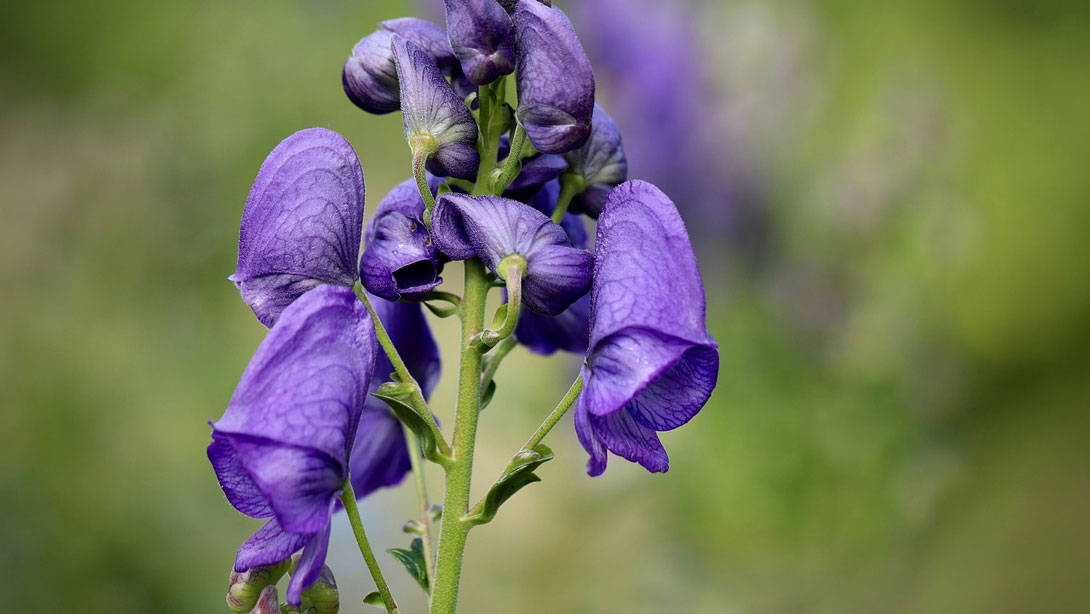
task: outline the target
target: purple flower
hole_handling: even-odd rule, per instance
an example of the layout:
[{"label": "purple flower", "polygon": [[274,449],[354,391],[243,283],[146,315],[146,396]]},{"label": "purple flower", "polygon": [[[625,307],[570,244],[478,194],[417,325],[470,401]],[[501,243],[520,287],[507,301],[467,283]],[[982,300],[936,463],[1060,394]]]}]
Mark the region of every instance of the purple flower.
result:
[{"label": "purple flower", "polygon": [[654,472],[665,472],[670,461],[656,433],[684,425],[701,409],[715,387],[719,363],[717,346],[706,330],[704,291],[688,236],[674,204],[657,188],[643,181],[631,181],[612,190],[598,223],[592,298],[590,350],[582,370],[585,386],[576,407],[575,426],[581,443],[590,455],[586,471],[594,477],[606,470],[607,450]]},{"label": "purple flower", "polygon": [[365,111],[376,114],[389,113],[400,109],[400,95],[398,75],[394,62],[392,47],[393,35],[399,35],[419,46],[434,59],[437,64],[452,75],[458,65],[444,30],[433,23],[419,18],[407,17],[381,22],[382,28],[361,39],[354,47],[342,70],[342,83],[345,93],[352,102]]},{"label": "purple flower", "polygon": [[[371,396],[394,370],[384,352],[378,350],[368,396],[365,402],[350,461],[353,488],[357,497],[363,497],[380,487],[394,486],[399,483],[410,470],[411,465],[401,424],[391,413],[383,401]],[[429,398],[438,382],[440,374],[440,359],[438,347],[419,304],[391,302],[375,296],[370,296],[371,302],[405,364],[422,389],[425,399]]]},{"label": "purple flower", "polygon": [[517,79],[519,102],[517,114],[535,148],[544,153],[563,153],[581,146],[589,136],[595,91],[595,84],[590,64],[567,16],[557,8],[532,0],[522,0],[517,6],[514,16],[519,52]]},{"label": "purple flower", "polygon": [[353,147],[337,133],[321,128],[313,128],[295,133],[280,143],[263,162],[249,195],[241,221],[237,269],[229,278],[239,289],[244,301],[250,306],[263,325],[271,327],[284,309],[302,294],[322,283],[351,287],[357,277],[356,260],[359,248],[365,193],[363,173]]},{"label": "purple flower", "polygon": [[497,265],[507,256],[519,254],[528,262],[523,283],[523,303],[530,309],[546,315],[557,315],[586,293],[589,287],[593,257],[588,251],[572,247],[564,230],[539,211],[523,203],[501,197],[474,197],[454,193],[442,195],[436,206],[432,229],[433,237],[440,250],[453,260],[480,258],[491,271],[498,274]]},{"label": "purple flower", "polygon": [[445,79],[432,57],[417,45],[402,37],[395,35],[393,41],[394,58],[399,78],[405,136],[416,153],[418,148],[428,153],[427,168],[432,174],[442,177],[450,176],[466,179],[474,179],[480,162],[476,146],[478,135],[477,125],[471,112]]},{"label": "purple flower", "polygon": [[502,75],[510,74],[515,69],[515,39],[514,28],[509,16],[495,0],[445,0],[446,18],[450,44],[461,65],[463,71],[469,81],[477,85],[484,85],[492,82]]},{"label": "purple flower", "polygon": [[628,167],[620,132],[613,119],[596,103],[594,111],[591,135],[583,146],[565,154],[570,173],[580,176],[585,184],[585,190],[572,199],[571,210],[597,218],[601,211],[610,192],[613,188],[626,180]]},{"label": "purple flower", "polygon": [[367,290],[385,299],[393,301],[401,299],[420,300],[441,283],[442,259],[422,221],[425,205],[414,180],[407,180],[394,188],[380,203],[367,228],[366,243],[360,262],[360,277]]},{"label": "purple flower", "polygon": [[302,548],[303,553],[286,592],[289,603],[299,605],[301,592],[316,580],[324,563],[330,531],[330,519],[348,473],[349,454],[375,366],[376,343],[371,317],[350,289],[335,286],[323,286],[305,294],[287,308],[252,358],[222,418],[213,424],[212,441],[207,452],[221,486],[231,504],[244,515],[271,519],[240,547],[235,563],[236,572],[278,563]]}]

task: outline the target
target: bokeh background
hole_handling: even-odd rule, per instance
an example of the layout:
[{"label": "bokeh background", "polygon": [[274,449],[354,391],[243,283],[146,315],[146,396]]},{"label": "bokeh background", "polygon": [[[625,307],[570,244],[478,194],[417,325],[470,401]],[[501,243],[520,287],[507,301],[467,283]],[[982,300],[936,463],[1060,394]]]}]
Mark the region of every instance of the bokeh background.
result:
[{"label": "bokeh background", "polygon": [[[544,483],[523,492],[471,538],[462,600],[464,612],[1077,612],[1090,602],[1090,258],[1086,237],[1090,227],[1090,5],[1076,2],[952,0],[893,3],[834,0],[556,0],[571,13],[599,72],[600,98],[624,130],[634,176],[655,180],[675,196],[697,244],[708,289],[710,327],[722,348],[721,386],[705,410],[686,427],[664,436],[673,470],[657,477],[615,459],[604,478],[588,479],[570,423],[549,438],[560,458],[543,469]],[[351,46],[381,19],[433,10],[434,3],[363,0],[11,2],[0,22],[0,595],[11,612],[219,612],[233,550],[258,525],[229,508],[204,457],[208,419],[218,417],[263,331],[224,278],[233,270],[239,217],[250,183],[266,152],[294,130],[317,125],[341,131],[356,145],[367,174],[370,207],[408,172],[399,116],[367,117],[343,97],[338,71]],[[497,399],[485,415],[477,477],[479,493],[558,397],[575,367],[573,359],[547,361],[521,353],[505,367]],[[367,499],[363,513],[377,548],[405,545],[398,526],[416,510],[409,487]],[[345,612],[363,612],[357,600],[371,589],[342,518],[337,520],[331,561],[341,584]],[[381,555],[406,612],[419,612],[423,601],[392,560]],[[437,396],[440,415],[449,415],[452,387],[447,377]],[[446,320],[435,327],[449,344],[455,332]]]}]

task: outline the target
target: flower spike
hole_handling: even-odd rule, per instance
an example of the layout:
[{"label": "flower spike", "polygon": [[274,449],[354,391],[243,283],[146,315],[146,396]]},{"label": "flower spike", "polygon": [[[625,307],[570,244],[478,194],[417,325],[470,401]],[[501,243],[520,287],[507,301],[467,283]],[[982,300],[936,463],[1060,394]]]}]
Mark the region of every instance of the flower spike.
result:
[{"label": "flower spike", "polygon": [[499,77],[513,72],[515,67],[515,34],[511,19],[505,10],[494,0],[445,0],[447,28],[451,46],[460,63],[465,76],[475,85],[483,85],[493,82]]}]

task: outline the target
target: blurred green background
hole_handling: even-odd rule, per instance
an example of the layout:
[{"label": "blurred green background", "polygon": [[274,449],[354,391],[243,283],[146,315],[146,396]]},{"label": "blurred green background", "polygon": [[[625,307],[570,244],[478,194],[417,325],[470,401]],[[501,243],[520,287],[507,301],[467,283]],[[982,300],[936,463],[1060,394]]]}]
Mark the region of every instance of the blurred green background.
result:
[{"label": "blurred green background", "polygon": [[[560,458],[543,469],[544,483],[525,491],[471,538],[461,599],[464,612],[1077,612],[1090,600],[1090,256],[1086,236],[1090,228],[1090,9],[1086,3],[963,0],[890,3],[737,0],[689,4],[715,92],[705,104],[732,153],[711,167],[744,178],[756,198],[755,221],[725,234],[694,231],[708,287],[710,325],[722,351],[721,385],[707,408],[688,426],[664,436],[673,471],[656,477],[615,458],[603,478],[589,479],[570,424],[549,438]],[[338,130],[354,142],[366,170],[370,207],[408,172],[399,116],[368,117],[346,101],[337,74],[352,45],[381,19],[419,11],[403,2],[353,0],[168,2],[60,1],[8,5],[0,24],[0,435],[0,593],[10,612],[220,612],[233,549],[259,524],[234,512],[222,497],[204,455],[209,419],[218,417],[263,331],[224,278],[233,270],[239,217],[250,183],[266,152],[296,129],[318,125]],[[560,394],[576,364],[520,354],[506,366],[497,399],[484,419],[476,486],[486,485]],[[398,526],[416,510],[409,487],[377,494],[363,505],[375,547],[404,546]],[[343,612],[363,612],[357,599],[371,590],[342,517],[337,519],[330,561],[342,586]],[[418,612],[422,602],[407,578],[382,554],[406,612]],[[678,202],[686,218],[713,219],[721,202]],[[450,377],[436,396],[440,415],[449,416]],[[435,327],[448,346],[456,334],[446,320]],[[695,117],[692,130],[713,129]]]}]

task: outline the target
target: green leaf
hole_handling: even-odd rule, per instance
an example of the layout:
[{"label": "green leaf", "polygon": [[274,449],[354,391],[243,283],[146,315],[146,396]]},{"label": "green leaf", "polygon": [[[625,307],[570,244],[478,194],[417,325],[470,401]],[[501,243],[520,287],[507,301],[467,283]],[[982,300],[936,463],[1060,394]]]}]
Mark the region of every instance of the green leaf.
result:
[{"label": "green leaf", "polygon": [[480,411],[483,411],[491,402],[495,394],[497,387],[495,380],[490,380],[481,397],[480,406]]},{"label": "green leaf", "polygon": [[375,591],[370,593],[363,598],[363,603],[367,605],[373,606],[383,610],[387,610],[385,604],[379,592]]},{"label": "green leaf", "polygon": [[424,305],[428,310],[439,318],[444,319],[458,314],[460,309],[458,305],[453,305],[449,304],[445,305],[441,305],[425,300]]},{"label": "green leaf", "polygon": [[421,538],[416,538],[412,540],[411,549],[393,548],[387,550],[395,559],[399,561],[409,574],[421,587],[426,593],[430,592],[427,564],[423,549],[423,543]]},{"label": "green leaf", "polygon": [[516,455],[503,474],[491,488],[483,501],[469,514],[463,519],[475,525],[484,524],[492,521],[501,506],[516,493],[527,485],[540,481],[534,471],[544,463],[555,458],[552,450],[544,444],[538,444],[531,450],[525,450]]},{"label": "green leaf", "polygon": [[390,382],[382,385],[373,396],[385,402],[397,418],[415,434],[421,446],[424,458],[445,466],[450,460],[439,452],[439,448],[431,429],[425,419],[418,414],[411,404],[411,393],[404,384]]}]

